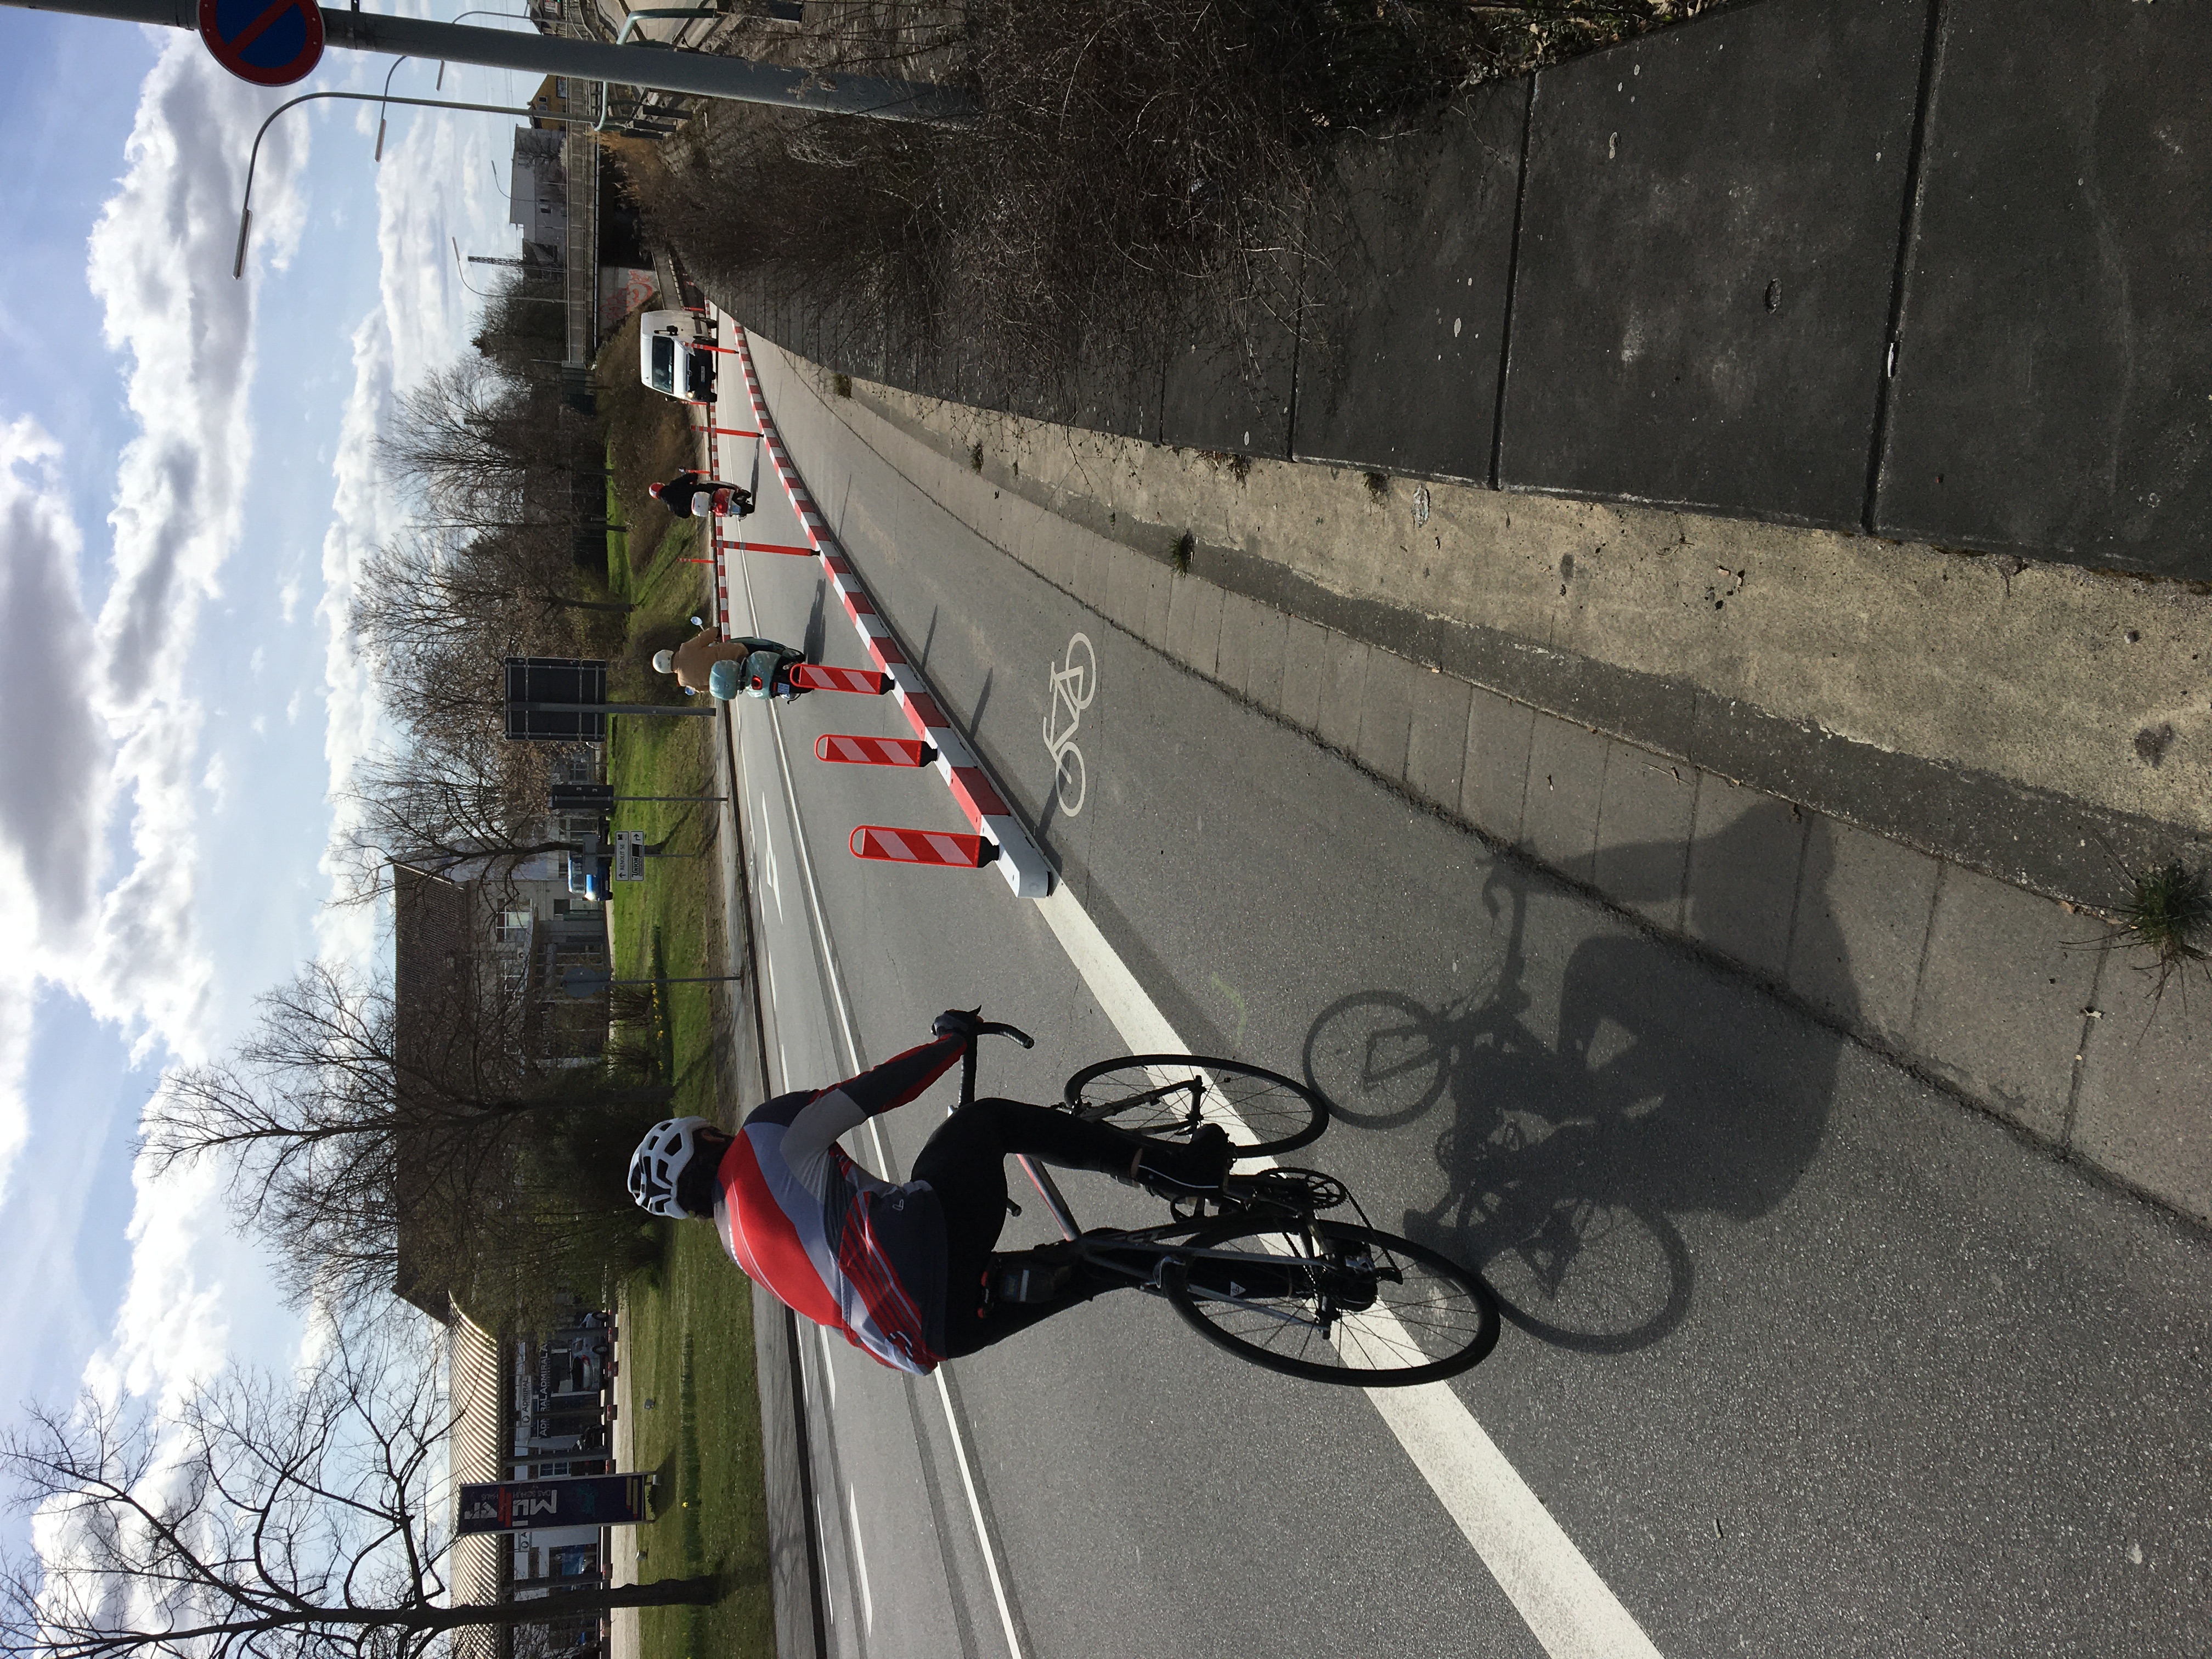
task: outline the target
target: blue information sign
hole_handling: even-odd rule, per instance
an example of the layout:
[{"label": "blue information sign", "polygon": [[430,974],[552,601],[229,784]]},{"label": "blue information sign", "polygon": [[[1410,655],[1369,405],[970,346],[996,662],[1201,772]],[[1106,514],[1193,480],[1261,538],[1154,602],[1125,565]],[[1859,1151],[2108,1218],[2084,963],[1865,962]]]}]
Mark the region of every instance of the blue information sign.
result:
[{"label": "blue information sign", "polygon": [[302,79],[317,65],[325,46],[325,33],[319,8],[313,0],[198,0],[198,30],[212,54],[226,70],[255,84],[270,87],[287,85]]}]

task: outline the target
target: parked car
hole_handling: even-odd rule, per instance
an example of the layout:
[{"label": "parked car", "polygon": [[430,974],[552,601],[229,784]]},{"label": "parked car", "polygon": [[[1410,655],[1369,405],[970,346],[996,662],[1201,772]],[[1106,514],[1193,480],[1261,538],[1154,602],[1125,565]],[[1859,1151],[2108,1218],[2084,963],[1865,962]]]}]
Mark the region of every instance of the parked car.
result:
[{"label": "parked car", "polygon": [[641,375],[644,385],[665,395],[689,402],[711,403],[714,395],[717,366],[712,346],[716,343],[714,325],[709,317],[684,308],[645,312],[641,321]]},{"label": "parked car", "polygon": [[603,843],[599,835],[586,836],[582,847],[567,854],[567,887],[570,896],[594,902],[604,902],[608,896],[612,873],[612,853],[603,850]]}]

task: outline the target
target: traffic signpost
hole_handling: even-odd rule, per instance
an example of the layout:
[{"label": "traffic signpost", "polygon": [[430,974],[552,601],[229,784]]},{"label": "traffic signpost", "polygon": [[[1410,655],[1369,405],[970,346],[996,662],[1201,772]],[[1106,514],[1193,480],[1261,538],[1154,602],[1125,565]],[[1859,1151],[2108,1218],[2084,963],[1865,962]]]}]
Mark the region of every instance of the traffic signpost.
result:
[{"label": "traffic signpost", "polygon": [[198,0],[198,31],[210,52],[225,70],[258,86],[278,87],[295,83],[313,70],[322,55],[326,38],[320,8],[312,0]]},{"label": "traffic signpost", "polygon": [[617,830],[612,833],[613,855],[612,880],[619,882],[641,882],[645,878],[644,862],[645,854],[643,832],[633,830]]},{"label": "traffic signpost", "polygon": [[607,812],[615,804],[631,802],[714,803],[727,799],[723,795],[617,795],[609,783],[558,783],[550,786],[550,810],[555,812]]},{"label": "traffic signpost", "polygon": [[606,735],[606,716],[616,714],[655,716],[713,716],[714,708],[698,708],[605,702],[607,664],[605,659],[588,659],[511,657],[504,659],[507,737],[512,740],[566,743],[603,741]]},{"label": "traffic signpost", "polygon": [[743,974],[616,979],[607,969],[576,966],[562,972],[560,987],[568,996],[579,1000],[588,1000],[605,994],[611,986],[655,985],[723,982],[741,980]]}]

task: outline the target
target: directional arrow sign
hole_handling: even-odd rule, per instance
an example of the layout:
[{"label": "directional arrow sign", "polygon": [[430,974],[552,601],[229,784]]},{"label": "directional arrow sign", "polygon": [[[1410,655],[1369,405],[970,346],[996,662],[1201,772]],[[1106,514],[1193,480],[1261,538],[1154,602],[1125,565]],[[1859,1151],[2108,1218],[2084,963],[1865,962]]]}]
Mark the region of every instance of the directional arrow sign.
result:
[{"label": "directional arrow sign", "polygon": [[325,35],[319,9],[313,0],[198,0],[198,27],[204,43],[223,68],[251,82],[269,88],[287,85],[304,78],[317,64],[324,49]]}]

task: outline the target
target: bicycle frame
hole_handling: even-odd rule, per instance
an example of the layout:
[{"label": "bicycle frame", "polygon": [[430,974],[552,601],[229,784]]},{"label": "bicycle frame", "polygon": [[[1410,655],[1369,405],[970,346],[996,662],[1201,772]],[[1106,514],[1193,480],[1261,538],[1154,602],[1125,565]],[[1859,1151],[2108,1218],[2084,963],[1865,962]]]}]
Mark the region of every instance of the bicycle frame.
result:
[{"label": "bicycle frame", "polygon": [[[1310,1224],[1315,1218],[1310,1207],[1297,1207],[1283,1200],[1246,1195],[1244,1201],[1225,1200],[1216,1215],[1182,1218],[1153,1226],[1086,1238],[1068,1203],[1046,1166],[1025,1154],[1017,1154],[1015,1159],[1036,1190],[1066,1241],[1081,1244],[1085,1260],[1126,1275],[1141,1289],[1161,1291],[1160,1272],[1166,1263],[1212,1260],[1266,1266],[1282,1258],[1193,1246],[1171,1242],[1218,1221],[1241,1216]],[[960,1106],[972,1104],[975,1099],[977,1042],[971,1036],[963,1052]],[[1291,1322],[1291,1315],[1202,1288],[1200,1294]],[[1110,1259],[1118,1252],[1133,1252],[1152,1264],[1142,1270]],[[996,1032],[1024,1038],[1015,1028],[985,1025],[979,1029],[976,1036]],[[1163,1097],[1187,1085],[1165,1085],[1139,1099]]]},{"label": "bicycle frame", "polygon": [[[1083,1230],[1054,1177],[1034,1156],[1015,1155],[1078,1260],[1168,1302],[1208,1339],[1249,1361],[1307,1380],[1383,1387],[1435,1381],[1479,1363],[1495,1343],[1500,1318],[1497,1298],[1476,1275],[1425,1247],[1375,1229],[1343,1182],[1322,1172],[1280,1165],[1226,1177],[1218,1192],[1174,1194],[1154,1188],[1169,1204],[1167,1222],[1133,1229]],[[961,1108],[975,1103],[978,1039],[1004,1034],[1030,1048],[1033,1041],[1012,1026],[981,1022],[975,1012],[962,1054]],[[1139,1065],[1159,1075],[1179,1057],[1153,1054],[1105,1062],[1071,1078],[1064,1098],[1073,1108],[1085,1102],[1081,1085],[1093,1075]],[[1412,1286],[1418,1327],[1443,1346],[1428,1346],[1402,1324],[1382,1286]],[[1129,1101],[1156,1102],[1193,1085],[1179,1080],[1097,1106],[1109,1117],[1124,1110]],[[1317,1334],[1322,1346],[1279,1349],[1249,1334],[1254,1329]],[[1290,1080],[1237,1060],[1193,1059],[1193,1063],[1246,1072],[1279,1085]],[[1060,1246],[1000,1257],[1009,1266],[1054,1258]],[[1358,1219],[1322,1219],[1322,1212],[1348,1205]],[[1262,1146],[1287,1148],[1302,1141],[1280,1139]],[[1031,1302],[1024,1278],[1016,1297]],[[1340,1326],[1354,1332],[1347,1347]]]}]

